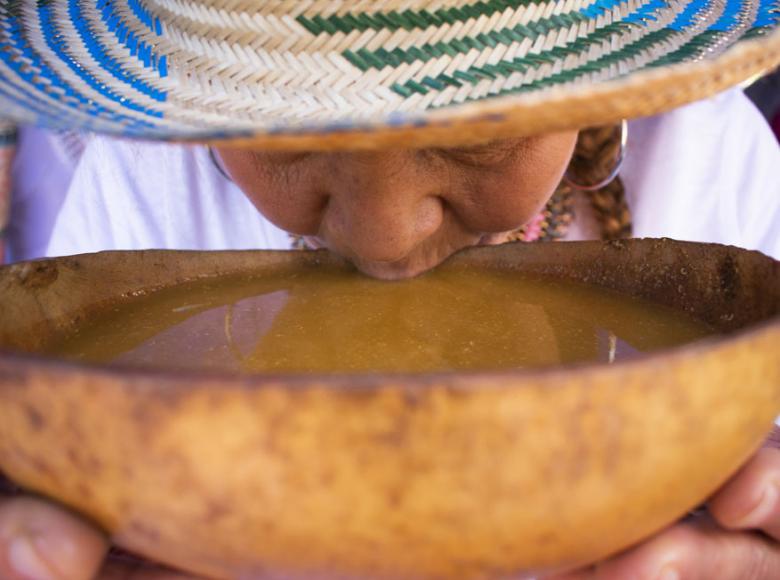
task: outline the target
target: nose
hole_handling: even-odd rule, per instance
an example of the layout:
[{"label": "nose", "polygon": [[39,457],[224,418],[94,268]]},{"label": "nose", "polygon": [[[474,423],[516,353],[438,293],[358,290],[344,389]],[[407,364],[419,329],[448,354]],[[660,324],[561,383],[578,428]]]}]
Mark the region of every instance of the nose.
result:
[{"label": "nose", "polygon": [[416,247],[439,230],[444,220],[443,198],[439,196],[441,182],[432,172],[419,166],[411,153],[400,152],[396,153],[353,153],[331,173],[333,177],[328,184],[330,200],[323,216],[322,234],[332,249],[348,257],[371,262],[398,262],[409,256]]}]

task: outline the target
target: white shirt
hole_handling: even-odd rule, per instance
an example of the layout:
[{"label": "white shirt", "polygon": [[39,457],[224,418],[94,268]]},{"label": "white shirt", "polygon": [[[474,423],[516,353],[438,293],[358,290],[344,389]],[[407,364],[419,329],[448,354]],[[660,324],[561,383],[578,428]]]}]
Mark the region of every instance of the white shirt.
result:
[{"label": "white shirt", "polygon": [[658,116],[630,122],[626,161],[621,174],[632,216],[635,237],[668,237],[681,240],[722,243],[757,250],[780,260],[780,146],[764,118],[741,90],[733,90],[708,100],[701,101]]},{"label": "white shirt", "polygon": [[[87,136],[76,142],[36,129],[23,128],[15,164],[9,251],[11,260],[72,254],[110,249],[174,248],[179,249],[289,249],[290,237],[263,217],[235,185],[221,175],[212,162],[205,147],[128,141],[100,136]],[[725,243],[756,250],[780,259],[780,148],[764,119],[739,89],[658,116],[631,121],[625,162],[621,172],[632,217],[635,237],[668,237],[684,240]]]},{"label": "white shirt", "polygon": [[[12,260],[43,256],[54,256],[114,249],[140,249],[159,248],[182,249],[290,249],[289,237],[263,217],[236,186],[217,171],[204,147],[130,141],[93,135],[84,137],[83,153],[69,164],[48,164],[48,154],[57,147],[42,150],[28,147],[27,141],[56,141],[58,137],[27,127],[20,136],[13,182],[11,226],[9,242]],[[24,209],[17,213],[16,208],[45,207],[49,204],[59,205],[59,213],[53,221],[38,219],[34,212]],[[47,170],[41,171],[41,159],[47,159]],[[47,173],[58,176],[46,178]]]}]

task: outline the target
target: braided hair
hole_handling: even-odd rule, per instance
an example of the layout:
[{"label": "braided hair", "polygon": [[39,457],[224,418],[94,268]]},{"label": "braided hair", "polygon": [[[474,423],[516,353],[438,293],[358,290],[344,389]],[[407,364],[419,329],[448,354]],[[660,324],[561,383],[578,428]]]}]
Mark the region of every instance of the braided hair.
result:
[{"label": "braided hair", "polygon": [[[621,132],[619,125],[585,129],[580,132],[573,156],[569,168],[569,174],[579,183],[596,183],[605,178],[612,170],[620,153]],[[626,202],[624,186],[619,176],[598,190],[584,192],[590,202],[602,231],[602,238],[607,240],[626,238],[630,237],[632,232],[631,216]],[[564,182],[558,188],[572,188]]]}]

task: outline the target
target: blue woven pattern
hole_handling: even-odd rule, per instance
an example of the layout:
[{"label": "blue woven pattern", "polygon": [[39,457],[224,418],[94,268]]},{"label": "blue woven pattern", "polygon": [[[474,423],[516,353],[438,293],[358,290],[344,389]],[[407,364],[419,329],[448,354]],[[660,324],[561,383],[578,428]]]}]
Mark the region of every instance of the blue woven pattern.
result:
[{"label": "blue woven pattern", "polygon": [[623,3],[623,0],[597,0],[592,4],[581,9],[580,8],[580,13],[591,18],[596,18],[605,12],[613,10],[616,7]]},{"label": "blue woven pattern", "polygon": [[[154,18],[148,10],[144,6],[141,0],[128,0],[127,4],[138,19],[151,31],[158,35],[162,35],[162,27],[159,18]],[[111,0],[105,0],[105,4],[111,4]]]},{"label": "blue woven pattern", "polygon": [[670,26],[670,28],[677,30],[682,30],[694,25],[695,24],[695,20],[707,6],[708,2],[704,1],[691,1],[688,5],[680,14]]},{"label": "blue woven pattern", "polygon": [[[235,12],[236,2],[213,0],[218,9],[191,0],[171,3],[158,13],[156,4],[142,0],[0,0],[0,114],[54,128],[70,128],[152,138],[224,138],[236,135],[342,131],[358,127],[426,125],[428,111],[503,95],[535,93],[558,87],[586,86],[589,82],[616,79],[642,70],[715,57],[742,36],[749,38],[770,34],[780,23],[780,0],[637,0],[586,0],[583,8],[566,7],[566,0],[463,0],[462,4],[428,10],[424,1],[402,12],[371,9],[367,2],[353,12],[346,8],[323,15],[310,8],[292,15],[273,14],[273,3],[258,2],[255,14]],[[343,38],[360,39],[357,47],[344,45]],[[378,107],[366,116],[363,107]],[[267,32],[270,48],[263,48]],[[376,34],[376,43],[364,40]]]},{"label": "blue woven pattern", "polygon": [[[0,22],[5,44],[10,50],[0,50],[0,59],[27,83],[27,87],[17,88],[20,96],[15,98],[10,91],[3,91],[3,95],[22,107],[26,107],[40,116],[46,125],[57,127],[65,126],[68,120],[65,111],[52,110],[51,101],[43,96],[47,95],[60,102],[63,108],[71,108],[99,120],[109,120],[131,128],[138,125],[151,126],[149,122],[143,122],[109,110],[85,96],[79,87],[74,87],[54,71],[33,48],[25,36],[20,22],[14,15],[0,13],[4,17]],[[49,8],[44,6],[43,19],[44,36],[52,37],[50,13],[46,12]],[[53,42],[55,46],[61,46],[61,40]]]},{"label": "blue woven pattern", "polygon": [[[629,15],[626,20],[630,22],[638,23],[656,20],[654,15],[668,4],[665,0],[651,0],[651,1],[638,7],[638,9]],[[689,8],[696,4],[700,4],[702,3],[690,2]]]},{"label": "blue woven pattern", "polygon": [[[102,69],[110,73],[117,79],[129,85],[138,91],[157,101],[165,101],[167,93],[156,88],[129,72],[108,53],[90,26],[88,20],[82,13],[77,0],[69,0],[69,12],[75,27],[91,56],[100,64]],[[132,47],[131,56],[139,56],[145,66],[157,68],[158,58],[145,43],[130,42],[126,35],[124,46]],[[110,4],[105,6],[100,15],[104,18],[108,17],[110,22],[115,25],[114,30],[126,31],[127,27],[115,13],[111,11]],[[136,110],[143,111],[153,116],[162,116],[161,112],[137,105]],[[130,39],[134,39],[133,34],[129,33]]]},{"label": "blue woven pattern", "polygon": [[[61,60],[79,77],[83,80],[85,84],[111,101],[119,103],[126,109],[143,113],[152,117],[161,117],[162,113],[133,102],[126,94],[121,94],[105,85],[98,80],[70,54],[64,36],[57,30],[57,21],[50,3],[41,1],[38,5],[38,11],[44,37],[48,45]],[[75,7],[78,0],[70,0],[69,5],[69,13],[80,33],[84,28],[82,18]],[[103,59],[97,58],[98,62],[105,71],[110,64]],[[93,56],[100,56],[100,52],[94,50],[95,43],[92,43],[93,51]]]},{"label": "blue woven pattern", "polygon": [[[114,35],[118,44],[127,48],[132,56],[137,56],[145,67],[155,69],[163,79],[167,74],[167,57],[158,55],[152,46],[137,38],[135,34],[117,11],[112,0],[100,0],[97,5],[101,15],[101,19]],[[117,65],[122,74],[130,76],[130,82],[135,84],[135,88],[152,96],[155,100],[164,101],[166,96],[165,92],[151,86],[143,81],[136,79],[123,70],[121,65]],[[100,43],[98,35],[90,34],[89,40],[92,45],[105,54],[104,48]],[[157,18],[155,28],[157,36],[162,36],[161,24]],[[78,2],[71,0],[70,3],[74,10],[78,10]]]},{"label": "blue woven pattern", "polygon": [[739,0],[726,0],[726,4],[722,15],[709,29],[713,31],[729,31],[740,25],[740,17],[744,12],[743,2]]}]

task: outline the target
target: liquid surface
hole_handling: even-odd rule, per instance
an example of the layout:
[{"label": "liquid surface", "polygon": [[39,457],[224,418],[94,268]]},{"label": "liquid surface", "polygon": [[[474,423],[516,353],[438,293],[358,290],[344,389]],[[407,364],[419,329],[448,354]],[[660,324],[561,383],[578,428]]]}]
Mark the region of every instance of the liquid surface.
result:
[{"label": "liquid surface", "polygon": [[74,335],[52,347],[51,353],[65,358],[146,368],[205,369],[247,372],[336,372],[391,371],[406,372],[524,368],[590,361],[611,362],[644,352],[693,341],[713,332],[708,326],[680,312],[642,300],[587,285],[504,272],[441,269],[412,280],[393,282],[376,281],[355,273],[315,268],[308,270],[268,275],[264,279],[228,278],[184,284],[132,300],[80,328]]}]

